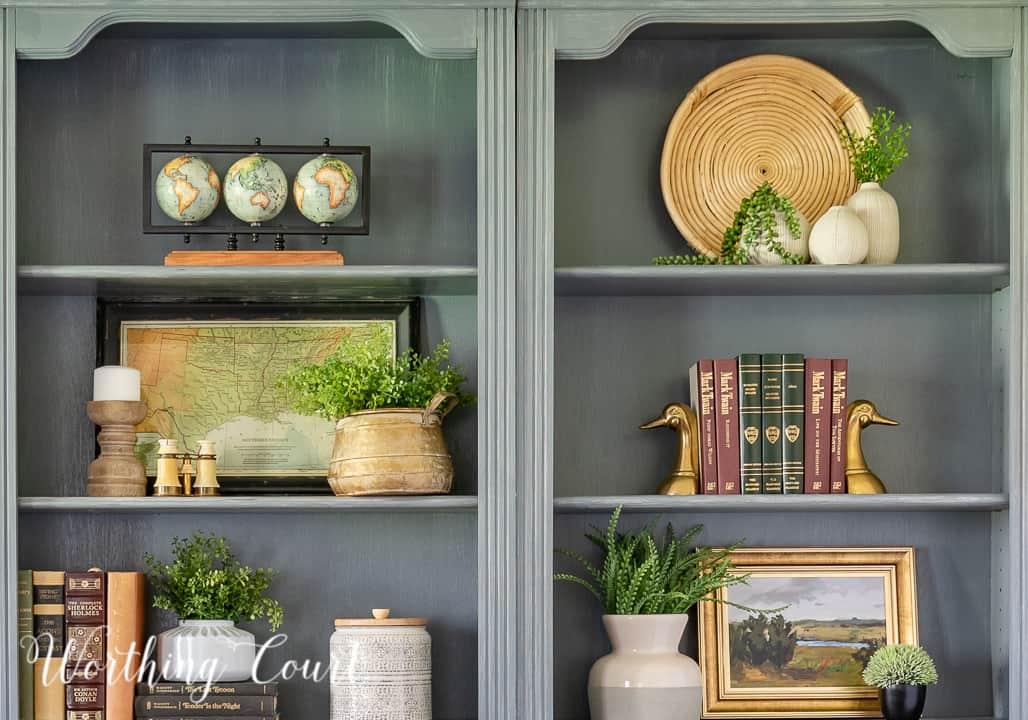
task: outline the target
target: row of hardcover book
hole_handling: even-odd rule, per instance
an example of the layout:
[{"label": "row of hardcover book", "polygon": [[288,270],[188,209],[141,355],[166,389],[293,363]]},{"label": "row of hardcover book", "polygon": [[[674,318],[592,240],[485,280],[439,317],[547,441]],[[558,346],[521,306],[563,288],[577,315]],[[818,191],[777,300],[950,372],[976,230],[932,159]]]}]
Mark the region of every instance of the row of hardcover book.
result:
[{"label": "row of hardcover book", "polygon": [[237,682],[189,685],[180,683],[139,684],[135,704],[136,720],[178,720],[208,718],[219,718],[223,720],[273,720],[278,717],[278,683]]},{"label": "row of hardcover book", "polygon": [[741,354],[737,358],[700,360],[690,368],[691,404],[697,416],[700,485],[702,494],[765,494],[846,493],[845,448],[848,361],[844,359],[805,358],[802,354]]}]

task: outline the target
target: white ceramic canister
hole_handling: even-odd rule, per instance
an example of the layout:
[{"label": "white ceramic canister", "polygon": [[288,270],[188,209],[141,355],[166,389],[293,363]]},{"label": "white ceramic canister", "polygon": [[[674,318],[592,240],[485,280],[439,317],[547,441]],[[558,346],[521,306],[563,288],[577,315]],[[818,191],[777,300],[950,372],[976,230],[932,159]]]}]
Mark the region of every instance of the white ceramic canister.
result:
[{"label": "white ceramic canister", "polygon": [[330,643],[331,669],[331,720],[432,720],[431,688],[431,639],[426,628],[426,620],[419,618],[389,618],[389,610],[372,610],[373,618],[340,618],[335,620],[335,630]]}]

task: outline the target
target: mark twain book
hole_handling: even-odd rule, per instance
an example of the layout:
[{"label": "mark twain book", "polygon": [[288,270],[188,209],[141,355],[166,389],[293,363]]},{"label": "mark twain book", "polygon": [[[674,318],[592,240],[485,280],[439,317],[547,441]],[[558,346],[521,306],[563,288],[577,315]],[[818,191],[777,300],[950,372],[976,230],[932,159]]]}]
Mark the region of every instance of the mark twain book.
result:
[{"label": "mark twain book", "polygon": [[760,494],[762,489],[761,399],[762,390],[761,369],[761,355],[751,353],[738,355],[739,392],[740,452],[740,476],[742,494]]},{"label": "mark twain book", "polygon": [[17,577],[17,619],[18,641],[18,668],[19,720],[34,720],[33,702],[33,666],[30,661],[31,641],[33,634],[33,595],[32,572],[28,570],[19,570]]},{"label": "mark twain book", "polygon": [[830,493],[847,493],[845,474],[846,450],[846,418],[848,361],[844,359],[832,359],[831,407]]},{"label": "mark twain book", "polygon": [[141,695],[135,699],[135,709],[137,717],[213,716],[272,715],[277,711],[277,696],[256,696],[210,697],[197,703],[189,695],[165,696],[151,696]]},{"label": "mark twain book", "polygon": [[33,630],[39,650],[39,659],[34,666],[34,720],[65,720],[65,697],[61,666],[65,643],[64,630],[65,610],[64,581],[65,573],[61,571],[34,571],[32,575],[33,581]]},{"label": "mark twain book", "polygon": [[761,396],[762,464],[762,493],[767,494],[783,494],[782,473],[782,431],[781,427],[783,395],[783,354],[770,353],[761,355],[761,375],[762,389]]},{"label": "mark twain book", "polygon": [[144,638],[145,596],[145,576],[139,572],[108,572],[107,577],[107,657],[108,671],[106,675],[106,720],[133,720],[136,675],[140,669]]},{"label": "mark twain book", "polygon": [[740,493],[740,453],[739,406],[737,362],[734,358],[714,360],[715,392],[715,414],[716,418],[715,439],[717,447],[717,467],[718,493],[727,495]]},{"label": "mark twain book", "polygon": [[804,492],[812,494],[828,493],[830,488],[830,479],[831,415],[829,391],[831,380],[831,360],[820,359],[806,359],[804,439]]},{"label": "mark twain book", "polygon": [[804,359],[802,354],[783,354],[782,416],[781,427],[782,476],[783,490],[784,494],[801,494],[804,489],[804,451],[803,436],[804,414]]},{"label": "mark twain book", "polygon": [[691,404],[697,418],[700,438],[694,440],[699,442],[701,494],[718,494],[717,460],[715,435],[714,380],[713,360],[705,359],[693,364],[690,370],[690,386]]}]

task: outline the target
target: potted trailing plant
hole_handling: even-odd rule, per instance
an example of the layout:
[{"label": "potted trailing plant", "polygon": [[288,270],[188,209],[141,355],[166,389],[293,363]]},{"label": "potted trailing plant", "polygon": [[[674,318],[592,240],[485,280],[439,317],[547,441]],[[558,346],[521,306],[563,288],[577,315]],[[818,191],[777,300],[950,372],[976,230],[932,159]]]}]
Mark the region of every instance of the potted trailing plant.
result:
[{"label": "potted trailing plant", "polygon": [[880,106],[873,113],[867,134],[857,135],[843,124],[838,131],[849,157],[852,169],[859,186],[858,190],[847,202],[847,206],[854,210],[867,228],[869,247],[866,262],[873,264],[891,264],[897,260],[899,248],[899,218],[897,205],[893,197],[881,187],[884,182],[908,155],[906,142],[912,128],[908,122],[895,124],[895,112]]},{"label": "potted trailing plant", "polygon": [[179,626],[160,634],[158,638],[159,661],[165,680],[185,682],[241,681],[250,679],[255,656],[254,635],[235,626],[237,622],[265,619],[273,631],[281,627],[284,612],[278,602],[264,596],[276,574],[271,569],[254,569],[240,564],[223,537],[195,532],[190,539],[174,538],[171,543],[173,560],[165,564],[147,552],[145,556],[149,579],[154,590],[153,607],[172,611],[178,616]]},{"label": "potted trailing plant", "polygon": [[938,675],[932,658],[921,647],[905,644],[895,644],[881,647],[870,658],[863,672],[863,679],[869,686],[878,688],[882,713],[886,720],[916,720],[921,717],[925,703],[927,686],[937,683]]},{"label": "potted trailing plant", "polygon": [[592,593],[604,608],[603,622],[614,650],[594,663],[588,680],[591,720],[694,720],[701,716],[701,677],[697,661],[678,652],[679,643],[688,621],[688,611],[700,601],[711,600],[716,589],[747,581],[748,575],[731,573],[729,554],[738,545],[725,549],[689,548],[703,526],[696,526],[677,536],[670,524],[662,541],[654,540],[652,524],[639,531],[618,532],[618,523],[622,509],[620,505],[612,514],[605,532],[595,529],[585,536],[603,552],[597,565],[576,552],[558,549],[559,553],[580,563],[586,572],[585,578],[571,573],[555,573],[555,580],[578,584]]},{"label": "potted trailing plant", "polygon": [[327,479],[336,495],[440,494],[451,491],[453,473],[452,462],[441,431],[442,418],[458,405],[471,403],[474,397],[461,389],[468,380],[460,367],[449,363],[449,341],[440,342],[431,355],[421,356],[412,349],[394,359],[380,351],[381,343],[347,340],[339,347],[338,352],[320,364],[299,364],[280,379],[296,412],[336,420],[336,436]]},{"label": "potted trailing plant", "polygon": [[808,257],[807,241],[810,231],[809,223],[788,198],[779,194],[765,181],[748,197],[742,200],[731,225],[725,230],[720,256],[708,257],[703,255],[683,256],[665,256],[654,258],[654,265],[668,265],[745,264],[801,264],[806,262]]}]

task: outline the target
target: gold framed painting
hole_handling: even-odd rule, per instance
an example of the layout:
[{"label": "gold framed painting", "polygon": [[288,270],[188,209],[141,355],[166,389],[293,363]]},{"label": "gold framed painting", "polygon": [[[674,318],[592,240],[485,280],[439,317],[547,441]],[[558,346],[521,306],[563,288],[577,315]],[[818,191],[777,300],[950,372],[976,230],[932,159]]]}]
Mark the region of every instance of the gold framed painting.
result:
[{"label": "gold framed painting", "polygon": [[[731,553],[734,574],[750,574],[749,582],[719,589],[716,602],[701,602],[699,612],[700,661],[703,677],[703,718],[881,717],[877,691],[865,685],[860,675],[870,656],[881,644],[917,643],[916,585],[913,547],[878,548],[742,548]],[[751,614],[735,605],[765,610],[778,609],[763,615]]]}]

